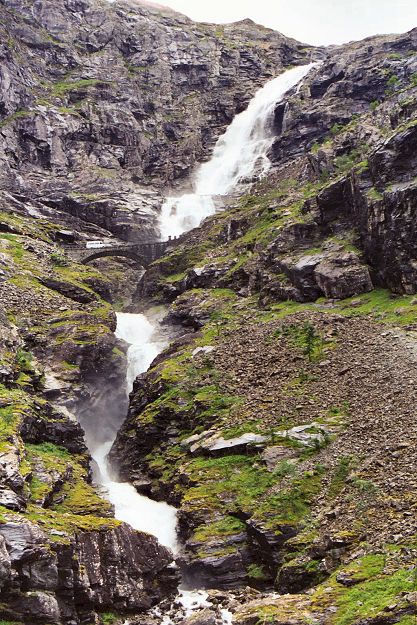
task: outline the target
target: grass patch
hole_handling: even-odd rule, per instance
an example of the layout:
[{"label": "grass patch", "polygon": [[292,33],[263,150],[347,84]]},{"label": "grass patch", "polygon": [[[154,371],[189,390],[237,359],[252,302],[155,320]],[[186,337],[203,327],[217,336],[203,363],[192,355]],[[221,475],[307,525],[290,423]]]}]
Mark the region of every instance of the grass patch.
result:
[{"label": "grass patch", "polygon": [[246,528],[245,524],[237,518],[231,516],[227,516],[216,522],[206,524],[197,528],[193,535],[193,539],[202,542],[209,540],[212,538],[230,536],[244,532]]},{"label": "grass patch", "polygon": [[[399,570],[391,575],[382,575],[378,578],[361,583],[351,588],[340,594],[337,600],[338,611],[335,616],[335,625],[350,625],[361,619],[367,619],[375,617],[391,604],[395,604],[398,600],[401,594],[414,589],[414,582],[411,570]],[[378,573],[379,563],[374,561],[375,556],[371,556],[372,562],[367,564],[368,570],[362,574],[370,576]]]},{"label": "grass patch", "polygon": [[62,96],[75,90],[84,89],[94,87],[100,84],[101,85],[110,84],[106,81],[95,79],[82,79],[75,81],[66,81],[58,82],[54,84],[50,87],[50,92],[52,96]]}]

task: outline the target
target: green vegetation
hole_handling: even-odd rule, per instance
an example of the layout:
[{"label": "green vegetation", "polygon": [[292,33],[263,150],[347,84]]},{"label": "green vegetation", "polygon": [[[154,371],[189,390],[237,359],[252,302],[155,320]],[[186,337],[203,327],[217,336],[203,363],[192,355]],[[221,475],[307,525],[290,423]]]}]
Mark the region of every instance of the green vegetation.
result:
[{"label": "green vegetation", "polygon": [[337,136],[339,134],[345,129],[345,125],[337,123],[336,123],[331,127],[330,131],[333,136]]},{"label": "green vegetation", "polygon": [[206,524],[196,529],[193,536],[195,540],[203,542],[213,537],[223,537],[238,534],[247,530],[244,523],[235,517],[227,516],[218,521]]},{"label": "green vegetation", "polygon": [[317,466],[314,470],[308,471],[301,475],[295,477],[290,481],[290,485],[276,493],[269,496],[263,501],[260,502],[254,514],[255,518],[268,518],[266,525],[273,530],[280,532],[282,525],[286,525],[299,526],[302,522],[307,520],[311,505],[321,489],[324,470],[322,466]]},{"label": "green vegetation", "polygon": [[[345,592],[339,594],[337,601],[338,612],[336,614],[335,625],[350,625],[359,619],[371,618],[383,612],[385,608],[399,600],[400,595],[406,591],[412,591],[414,587],[411,570],[399,570],[391,575],[383,575],[373,578],[378,571],[379,561],[372,564],[366,564],[366,570],[362,571],[366,581],[346,590]],[[373,562],[377,556],[371,556]],[[367,580],[365,576],[372,577],[372,579]]]},{"label": "green vegetation", "polygon": [[17,111],[14,113],[6,117],[2,120],[0,122],[0,128],[2,128],[18,119],[29,117],[33,115],[34,115],[34,111],[20,110],[22,111]]},{"label": "green vegetation", "polygon": [[332,475],[328,491],[328,495],[330,499],[332,499],[339,495],[339,494],[344,488],[346,484],[346,481],[351,471],[357,465],[356,459],[351,456],[342,456],[339,460],[337,465]]},{"label": "green vegetation", "polygon": [[[51,485],[49,481],[44,482],[42,478],[52,472],[57,472],[66,477],[59,493],[58,504],[52,504],[52,509],[61,513],[70,513],[76,515],[108,515],[111,511],[111,506],[97,495],[93,487],[87,482],[88,474],[86,467],[86,459],[82,456],[71,455],[65,448],[50,443],[26,444],[26,450],[33,473],[30,484],[32,500],[36,502],[42,501],[43,497],[51,490]],[[43,466],[43,471],[39,474],[38,467]]]},{"label": "green vegetation", "polygon": [[69,260],[66,256],[59,252],[53,252],[50,257],[51,260],[54,265],[60,267],[66,267],[70,264]]},{"label": "green vegetation", "polygon": [[380,192],[374,187],[370,190],[369,190],[367,194],[369,198],[379,201],[383,199],[383,194]]},{"label": "green vegetation", "polygon": [[[346,154],[336,157],[334,160],[335,167],[341,172],[345,172],[348,171],[354,167],[355,163],[357,163],[360,157],[360,153],[359,150],[353,150]],[[366,161],[362,161],[363,164]]]},{"label": "green vegetation", "polygon": [[119,619],[119,617],[114,613],[110,612],[100,613],[100,617],[101,623],[103,625],[113,625],[117,623]]},{"label": "green vegetation", "polygon": [[305,322],[301,325],[295,324],[285,325],[273,333],[274,337],[278,338],[282,336],[288,339],[295,347],[300,348],[310,362],[318,360],[322,357],[325,344],[323,339],[312,324],[308,322]]},{"label": "green vegetation", "polygon": [[265,581],[268,577],[262,565],[250,564],[247,570],[248,578],[255,581]]},{"label": "green vegetation", "polygon": [[399,82],[399,78],[394,73],[389,79],[387,82],[387,85],[391,87],[396,86]]},{"label": "green vegetation", "polygon": [[106,81],[101,80],[97,79],[82,79],[74,81],[66,81],[58,82],[50,86],[50,92],[52,96],[62,96],[72,91],[94,87],[101,84],[106,84]]}]

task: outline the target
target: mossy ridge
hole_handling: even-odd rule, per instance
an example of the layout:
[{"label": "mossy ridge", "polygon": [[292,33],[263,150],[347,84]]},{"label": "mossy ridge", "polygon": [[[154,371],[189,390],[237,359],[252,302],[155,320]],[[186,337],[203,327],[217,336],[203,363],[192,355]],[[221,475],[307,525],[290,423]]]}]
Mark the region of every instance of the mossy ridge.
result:
[{"label": "mossy ridge", "polygon": [[[264,189],[261,182],[256,189],[256,194],[243,196],[236,207],[231,207],[226,213],[219,213],[207,220],[210,225],[204,241],[195,243],[191,246],[180,245],[171,253],[153,263],[151,267],[158,271],[161,288],[163,284],[179,282],[185,278],[188,270],[196,266],[200,266],[210,263],[224,263],[232,261],[236,258],[235,266],[229,270],[228,277],[252,259],[251,255],[255,242],[257,248],[261,248],[273,240],[279,230],[289,223],[303,223],[308,217],[302,210],[305,202],[325,186],[323,182],[300,184],[295,180],[290,178],[280,182],[279,188]],[[225,244],[221,236],[231,218],[240,219],[247,224],[243,235]]]},{"label": "mossy ridge", "polygon": [[193,535],[193,539],[200,542],[204,542],[213,538],[231,536],[246,531],[246,525],[240,520],[235,517],[230,516],[226,516],[221,519],[201,526],[196,529]]},{"label": "mossy ridge", "polygon": [[[284,595],[264,605],[249,604],[245,611],[258,618],[258,624],[262,625],[266,622],[277,623],[294,619],[295,614],[299,623],[311,623],[321,619],[324,613],[329,614],[325,621],[332,625],[354,625],[365,622],[383,622],[388,617],[390,622],[405,625],[415,625],[416,607],[404,596],[415,590],[415,570],[412,553],[408,555],[409,565],[400,564],[400,558],[396,570],[392,571],[398,552],[407,553],[412,546],[407,544],[400,546],[387,544],[377,553],[368,553],[347,564],[340,565],[324,582],[320,582],[306,595]],[[342,579],[348,578],[351,582],[347,585],[337,581],[342,574]],[[288,542],[297,541],[298,536]],[[314,562],[309,566],[317,566]]]},{"label": "mossy ridge", "polygon": [[[78,531],[106,531],[110,529],[115,529],[121,525],[121,521],[112,518],[95,516],[91,514],[74,514],[66,512],[60,512],[53,510],[44,509],[30,504],[27,509],[26,513],[19,515],[21,519],[22,517],[37,524],[49,534],[49,538],[53,541],[60,542],[67,542],[71,539],[71,535]],[[55,531],[64,532],[65,536],[60,536],[54,533]]]},{"label": "mossy ridge", "polygon": [[[346,567],[339,567],[323,585],[319,586],[312,595],[312,605],[317,608],[324,608],[330,605],[335,606],[336,610],[332,617],[332,625],[352,625],[360,620],[375,618],[379,615],[384,614],[384,610],[393,604],[400,609],[401,598],[404,593],[411,592],[415,589],[415,581],[412,568],[400,568],[392,573],[384,573],[385,558],[383,554],[370,554]],[[337,582],[337,577],[342,571],[353,577],[354,585],[346,587]],[[407,608],[405,602],[402,608]]]},{"label": "mossy ridge", "polygon": [[[34,239],[39,239],[44,242],[48,243],[52,243],[51,234],[60,229],[58,224],[53,224],[42,218],[37,219],[35,224],[29,219],[17,214],[9,212],[5,210],[0,210],[0,238],[12,240],[20,241],[19,237],[28,237]],[[7,228],[10,232],[4,230]]]},{"label": "mossy ridge", "polygon": [[0,397],[4,405],[0,409],[0,450],[4,451],[11,448],[12,442],[19,433],[19,428],[23,415],[32,408],[33,399],[23,391],[18,389],[9,389],[0,384]]},{"label": "mossy ridge", "polygon": [[286,318],[296,313],[304,311],[311,311],[319,313],[330,314],[338,313],[348,317],[368,316],[378,322],[391,325],[410,326],[417,324],[417,304],[415,295],[393,295],[389,290],[376,287],[373,291],[330,303],[324,298],[320,298],[314,303],[307,304],[295,302],[291,300],[270,305],[267,311],[256,311],[256,318],[260,321],[269,321]]},{"label": "mossy ridge", "polygon": [[52,471],[57,471],[66,477],[59,493],[60,503],[56,504],[52,503],[51,508],[57,512],[79,515],[86,515],[109,516],[112,511],[112,506],[98,495],[92,485],[88,483],[89,476],[88,469],[88,459],[84,456],[70,454],[65,448],[50,443],[26,444],[27,457],[32,466],[33,476],[29,483],[33,500],[41,499],[50,489],[50,485],[39,479],[37,469],[40,463],[47,475]]}]

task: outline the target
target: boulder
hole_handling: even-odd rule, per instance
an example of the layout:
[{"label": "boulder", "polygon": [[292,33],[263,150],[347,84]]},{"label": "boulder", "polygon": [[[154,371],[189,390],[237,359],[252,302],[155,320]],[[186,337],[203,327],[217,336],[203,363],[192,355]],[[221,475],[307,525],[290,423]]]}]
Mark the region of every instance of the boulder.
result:
[{"label": "boulder", "polygon": [[327,259],[318,264],[314,270],[314,274],[319,287],[326,297],[330,299],[343,299],[373,290],[373,286],[368,267],[360,262],[356,254],[352,253],[345,253],[339,256],[335,256]]}]

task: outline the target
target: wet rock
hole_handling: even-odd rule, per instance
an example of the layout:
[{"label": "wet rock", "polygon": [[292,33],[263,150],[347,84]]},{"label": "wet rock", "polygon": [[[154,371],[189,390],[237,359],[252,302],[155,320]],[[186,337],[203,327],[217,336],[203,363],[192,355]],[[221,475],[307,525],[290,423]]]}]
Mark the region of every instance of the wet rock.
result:
[{"label": "wet rock", "polygon": [[95,296],[91,293],[84,289],[75,285],[64,281],[58,280],[51,278],[44,278],[40,281],[47,287],[51,289],[56,291],[66,297],[80,303],[86,304],[94,300]]},{"label": "wet rock", "polygon": [[[26,521],[21,523],[11,522],[0,525],[0,548],[5,556],[4,564],[0,568],[0,582],[3,586],[3,598],[19,618],[31,618],[32,613],[42,622],[60,622],[64,615],[76,622],[104,606],[113,606],[119,610],[144,610],[165,597],[171,596],[177,586],[177,576],[172,569],[167,568],[173,558],[168,550],[158,545],[156,539],[148,535],[137,532],[122,524],[112,529],[104,528],[98,531],[80,532],[75,537],[65,534],[66,541],[51,544],[45,534],[36,526]],[[9,572],[13,572],[13,583],[10,582]]]},{"label": "wet rock", "polygon": [[13,491],[0,485],[0,505],[11,510],[20,511],[24,511],[26,507],[26,501],[24,497],[20,496]]},{"label": "wet rock", "polygon": [[329,435],[329,430],[325,425],[314,422],[310,424],[296,426],[287,430],[279,431],[278,430],[277,435],[294,441],[303,446],[312,447],[319,446],[326,442]]}]

